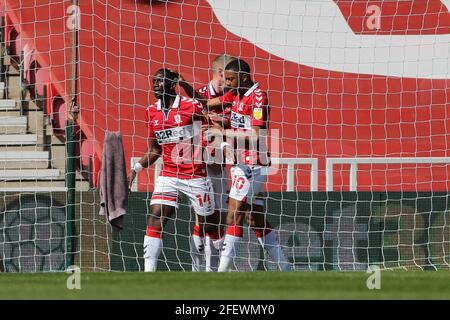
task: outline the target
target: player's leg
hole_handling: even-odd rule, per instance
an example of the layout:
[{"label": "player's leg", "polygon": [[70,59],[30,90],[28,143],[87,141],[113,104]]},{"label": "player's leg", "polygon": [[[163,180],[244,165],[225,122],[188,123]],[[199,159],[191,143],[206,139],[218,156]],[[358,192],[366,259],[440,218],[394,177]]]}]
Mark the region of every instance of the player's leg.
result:
[{"label": "player's leg", "polygon": [[208,272],[217,271],[219,262],[220,254],[220,250],[223,240],[223,233],[218,232],[218,227],[221,221],[220,212],[216,210],[214,210],[211,215],[204,216],[197,214],[196,215],[199,222],[199,227],[204,229],[206,231],[207,229],[205,240],[205,260],[206,266],[205,270]]},{"label": "player's leg", "polygon": [[284,253],[276,235],[276,231],[272,227],[268,221],[266,220],[266,216],[264,212],[264,208],[262,204],[257,201],[261,199],[256,199],[249,207],[249,209],[246,215],[247,221],[250,226],[255,233],[259,242],[269,255],[273,261],[275,261],[281,271],[290,271],[290,264]]},{"label": "player's leg", "polygon": [[151,272],[156,271],[158,259],[162,249],[163,245],[162,236],[162,232],[163,228],[167,221],[167,218],[171,217],[175,212],[175,207],[166,205],[157,204],[153,204],[151,207],[151,213],[148,219],[147,223],[147,227],[146,234],[144,238],[144,272]]},{"label": "player's leg", "polygon": [[[222,224],[220,220],[220,212],[218,209],[223,206],[222,202],[222,189],[226,190],[228,188],[223,188],[222,175],[222,166],[214,164],[207,166],[208,176],[211,181],[213,194],[214,199],[215,207],[215,211],[213,216],[209,217],[209,220],[214,219],[213,223],[208,223],[208,232],[204,229],[205,221],[201,215],[195,215],[196,219],[193,231],[193,235],[190,242],[191,247],[192,271],[200,271],[200,267],[204,257],[205,257],[206,267],[206,271],[217,271],[219,258],[219,251],[221,247],[224,233]],[[200,189],[197,193],[191,192],[193,196],[196,196],[195,202],[199,201],[198,199],[205,196],[199,196],[198,192],[202,193],[204,191]],[[207,237],[203,237],[204,233]],[[225,206],[226,204],[226,197],[225,199]],[[199,222],[200,219],[202,223]]]},{"label": "player's leg", "polygon": [[151,211],[149,218],[148,216],[146,234],[144,238],[144,271],[149,272],[156,271],[158,259],[163,246],[162,237],[162,231],[169,218],[175,213],[175,209],[178,208],[178,193],[176,183],[172,180],[175,178],[159,177],[155,185],[154,191],[152,195],[150,211]]},{"label": "player's leg", "polygon": [[249,206],[247,213],[247,220],[252,229],[255,233],[260,244],[267,252],[273,261],[277,262],[280,270],[285,271],[290,269],[288,260],[284,254],[277,238],[275,231],[267,220],[264,209],[265,197],[261,191],[267,179],[267,167],[254,167],[252,171],[252,176],[250,180],[250,189],[246,201]]},{"label": "player's leg", "polygon": [[216,271],[218,270],[220,255],[220,250],[222,246],[224,238],[224,227],[226,223],[227,209],[227,202],[229,190],[228,183],[228,175],[224,166],[217,164],[213,164],[207,166],[209,176],[211,180],[214,194],[215,210],[215,216],[220,218],[219,219],[216,230],[212,232],[207,233],[205,237],[205,255],[206,271]]},{"label": "player's leg", "polygon": [[214,196],[212,190],[212,185],[209,177],[205,178],[189,179],[179,179],[180,192],[184,193],[189,199],[192,207],[196,215],[196,220],[199,230],[205,234],[207,233],[211,235],[217,233],[218,226],[220,223],[220,215],[215,210]]},{"label": "player's leg", "polygon": [[243,235],[243,224],[245,213],[248,209],[248,206],[245,201],[250,189],[250,183],[249,179],[251,176],[251,172],[249,172],[245,166],[235,166],[231,168],[231,173],[232,183],[228,201],[227,229],[220,257],[219,269],[217,270],[220,272],[228,271],[235,257]]},{"label": "player's leg", "polygon": [[223,245],[225,233],[225,229],[226,219],[227,212],[216,210],[215,212],[215,216],[218,217],[217,224],[217,228],[212,232],[206,234],[205,241],[205,266],[207,272],[218,271],[219,264],[220,258],[220,251]]},{"label": "player's leg", "polygon": [[223,243],[222,249],[220,253],[220,259],[218,271],[220,272],[224,272],[229,270],[237,253],[239,246],[243,236],[243,225],[245,214],[247,210],[247,206],[244,202],[234,199],[230,196],[228,204],[227,225],[227,229]]},{"label": "player's leg", "polygon": [[190,251],[192,263],[192,271],[196,272],[201,271],[201,267],[204,257],[206,253],[204,233],[202,228],[200,227],[197,215],[196,215],[194,211],[195,219],[195,224],[193,228],[192,235],[190,238]]}]

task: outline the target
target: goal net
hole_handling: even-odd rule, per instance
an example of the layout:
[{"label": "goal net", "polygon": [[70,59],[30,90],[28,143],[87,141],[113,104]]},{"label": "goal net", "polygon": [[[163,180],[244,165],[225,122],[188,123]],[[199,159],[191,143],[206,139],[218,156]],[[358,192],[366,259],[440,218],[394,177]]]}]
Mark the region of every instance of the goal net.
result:
[{"label": "goal net", "polygon": [[[0,3],[1,23],[0,94],[0,271],[13,272],[64,270],[71,263],[85,270],[105,271],[112,270],[143,271],[143,243],[152,192],[162,161],[139,173],[133,185],[121,231],[114,229],[100,210],[99,190],[104,138],[108,131],[121,132],[127,170],[147,151],[148,128],[145,118],[146,107],[155,101],[152,78],[159,68],[176,69],[195,89],[208,85],[213,76],[214,57],[224,54],[245,60],[250,65],[252,78],[267,93],[270,106],[269,135],[273,169],[265,184],[264,212],[294,270],[366,270],[372,264],[382,268],[437,269],[450,267],[449,155],[450,61],[450,4],[448,0],[398,1],[318,0],[175,0],[159,1],[111,0],[107,1],[5,0]],[[157,270],[192,270],[190,242],[195,219],[188,201],[183,197],[179,207],[164,229],[163,248]],[[277,270],[277,266],[262,248],[251,228],[244,223],[244,235],[233,265],[236,271]],[[74,128],[75,154],[68,155],[66,126],[74,99],[80,109]],[[75,160],[75,201],[71,198],[68,169],[69,160]],[[187,92],[177,87],[179,94],[186,96]]]}]

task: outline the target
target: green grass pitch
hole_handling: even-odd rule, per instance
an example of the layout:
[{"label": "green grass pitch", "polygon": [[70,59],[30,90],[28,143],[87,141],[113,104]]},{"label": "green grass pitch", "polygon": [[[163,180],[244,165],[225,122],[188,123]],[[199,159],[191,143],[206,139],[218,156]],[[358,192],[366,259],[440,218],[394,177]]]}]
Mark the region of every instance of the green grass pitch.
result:
[{"label": "green grass pitch", "polygon": [[81,290],[68,290],[65,284],[69,275],[65,273],[4,273],[0,274],[0,299],[119,299],[184,300],[253,299],[257,300],[272,299],[432,299],[450,299],[450,271],[381,271],[381,290],[369,290],[366,286],[366,279],[371,275],[361,272],[299,272],[281,273],[277,272],[225,273],[160,272],[154,273],[81,273]]}]

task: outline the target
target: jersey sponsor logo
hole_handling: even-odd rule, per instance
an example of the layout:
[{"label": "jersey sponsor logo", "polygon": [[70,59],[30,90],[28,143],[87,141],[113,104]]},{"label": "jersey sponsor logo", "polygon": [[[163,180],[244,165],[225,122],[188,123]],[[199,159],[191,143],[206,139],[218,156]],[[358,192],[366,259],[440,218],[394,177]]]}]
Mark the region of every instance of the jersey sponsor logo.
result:
[{"label": "jersey sponsor logo", "polygon": [[251,120],[250,116],[246,115],[239,114],[235,112],[232,112],[230,120],[231,120],[231,126],[234,128],[246,129],[250,129],[251,127]]},{"label": "jersey sponsor logo", "polygon": [[183,140],[188,139],[193,137],[193,126],[191,125],[187,125],[189,126],[185,126],[156,131],[155,134],[159,144],[161,145],[162,144],[177,143]]},{"label": "jersey sponsor logo", "polygon": [[253,109],[253,117],[257,120],[261,120],[263,117],[263,109],[258,107]]}]

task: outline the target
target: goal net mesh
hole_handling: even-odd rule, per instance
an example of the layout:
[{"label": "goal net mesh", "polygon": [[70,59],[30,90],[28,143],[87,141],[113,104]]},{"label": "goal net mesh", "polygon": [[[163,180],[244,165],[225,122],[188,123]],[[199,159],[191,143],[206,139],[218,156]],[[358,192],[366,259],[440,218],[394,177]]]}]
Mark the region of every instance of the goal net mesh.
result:
[{"label": "goal net mesh", "polygon": [[[274,169],[265,184],[264,212],[294,270],[366,270],[371,264],[385,268],[434,269],[450,267],[449,155],[450,61],[450,4],[448,0],[396,1],[320,0],[178,0],[157,1],[111,0],[107,1],[5,0],[0,5],[2,23],[0,105],[0,271],[13,272],[65,270],[69,256],[84,270],[106,271],[111,270],[143,271],[143,242],[155,179],[161,167],[159,163],[140,173],[134,183],[121,231],[115,230],[104,215],[99,214],[99,191],[104,137],[109,130],[121,132],[127,170],[147,151],[148,130],[145,118],[145,108],[155,101],[152,78],[157,69],[166,68],[177,70],[195,89],[208,85],[213,73],[212,64],[217,55],[225,54],[243,59],[250,65],[252,78],[267,93],[270,106],[269,131]],[[195,219],[187,199],[182,198],[179,208],[164,229],[164,247],[159,259],[158,270],[191,270],[190,240]],[[75,129],[76,191],[74,229],[68,228],[66,125],[73,95],[80,109]],[[277,270],[277,266],[263,250],[250,227],[244,223],[244,235],[235,263],[236,271]],[[182,88],[176,88],[180,95],[188,95]]]}]

